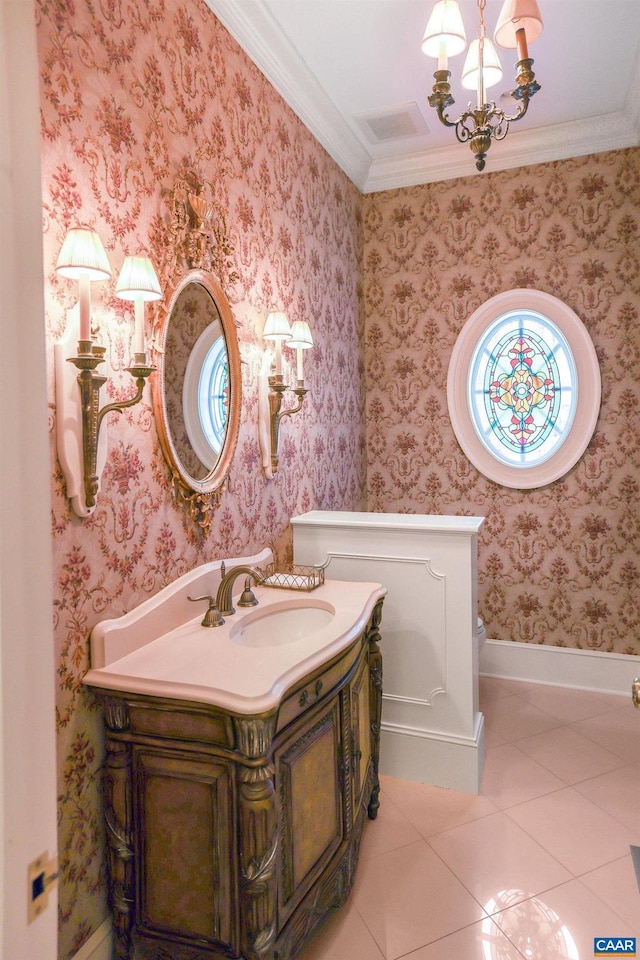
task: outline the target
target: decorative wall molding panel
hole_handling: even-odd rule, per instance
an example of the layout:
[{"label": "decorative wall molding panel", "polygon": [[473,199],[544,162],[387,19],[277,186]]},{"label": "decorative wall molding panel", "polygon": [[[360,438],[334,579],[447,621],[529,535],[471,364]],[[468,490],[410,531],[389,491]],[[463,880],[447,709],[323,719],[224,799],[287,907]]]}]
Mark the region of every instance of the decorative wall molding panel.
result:
[{"label": "decorative wall molding panel", "polygon": [[477,533],[484,518],[319,511],[313,511],[292,519],[295,563],[319,564],[329,561],[326,575],[332,579],[381,582],[388,590],[384,613],[384,671],[380,771],[385,774],[471,792],[478,792],[484,759],[483,718],[478,709],[478,652],[476,579]]}]

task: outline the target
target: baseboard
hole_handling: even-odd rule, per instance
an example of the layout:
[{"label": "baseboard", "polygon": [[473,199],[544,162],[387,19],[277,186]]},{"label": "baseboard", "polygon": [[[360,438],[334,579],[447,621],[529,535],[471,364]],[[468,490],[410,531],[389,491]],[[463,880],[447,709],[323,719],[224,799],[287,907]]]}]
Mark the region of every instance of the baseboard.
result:
[{"label": "baseboard", "polygon": [[631,696],[631,685],[634,678],[640,674],[640,657],[628,655],[488,639],[480,651],[480,675],[491,677],[527,681],[537,683]]},{"label": "baseboard", "polygon": [[380,773],[388,776],[436,785],[471,793],[478,793],[484,762],[484,716],[478,712],[473,737],[448,736],[438,731],[423,730],[381,722]]},{"label": "baseboard", "polygon": [[100,926],[84,944],[77,953],[73,956],[72,960],[112,960],[112,923],[110,915],[103,922]]}]

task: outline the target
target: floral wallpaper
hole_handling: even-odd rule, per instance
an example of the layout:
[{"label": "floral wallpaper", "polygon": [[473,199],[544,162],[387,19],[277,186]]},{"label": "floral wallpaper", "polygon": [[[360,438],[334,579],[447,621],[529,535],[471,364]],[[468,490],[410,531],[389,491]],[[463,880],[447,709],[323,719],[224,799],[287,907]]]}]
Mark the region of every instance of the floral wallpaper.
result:
[{"label": "floral wallpaper", "polygon": [[[373,511],[484,515],[479,544],[479,611],[491,638],[640,655],[640,444],[635,418],[640,390],[640,149],[632,149],[365,196],[365,276],[368,508]],[[564,300],[582,319],[595,345],[601,369],[602,404],[595,432],[583,457],[567,475],[544,488],[523,491],[504,488],[480,475],[459,448],[448,416],[446,388],[448,364],[456,338],[469,316],[487,299],[510,288],[535,288]]]},{"label": "floral wallpaper", "polygon": [[[43,229],[50,410],[59,784],[60,960],[73,956],[107,916],[100,797],[102,750],[101,715],[80,682],[89,665],[89,633],[98,619],[123,613],[193,566],[219,556],[240,556],[270,545],[281,558],[291,555],[288,517],[314,508],[363,509],[365,492],[363,324],[360,279],[362,275],[362,197],[200,0],[38,0],[37,25],[41,78]],[[80,221],[95,226],[103,241],[114,273],[111,281],[92,284],[93,323],[97,337],[107,346],[109,383],[103,402],[131,395],[132,305],[115,297],[115,280],[126,255],[142,253],[152,257],[164,294],[164,302],[147,305],[147,340],[152,349],[181,270],[170,241],[168,198],[177,180],[206,179],[214,184],[230,250],[218,277],[232,306],[242,361],[243,416],[229,481],[207,539],[173,498],[152,412],[151,386],[146,386],[143,403],[108,418],[108,457],[95,513],[81,521],[70,510],[56,453],[53,344],[64,330],[67,312],[77,301],[77,285],[56,275],[55,261],[68,227]],[[261,334],[268,310],[274,306],[310,323],[316,345],[304,367],[310,390],[303,411],[283,424],[279,474],[267,482],[260,467],[257,426],[257,377],[263,350]]]},{"label": "floral wallpaper", "polygon": [[[43,230],[50,411],[59,785],[60,959],[71,958],[107,916],[100,796],[102,753],[101,715],[80,682],[89,665],[89,634],[97,620],[123,613],[193,566],[218,556],[239,556],[269,545],[282,559],[290,556],[289,516],[314,508],[484,515],[479,561],[479,606],[490,637],[639,655],[640,446],[634,429],[640,364],[640,150],[629,150],[361,197],[201,0],[37,0],[37,23],[41,76]],[[147,306],[147,341],[153,351],[182,268],[172,241],[168,198],[176,182],[205,179],[212,184],[231,254],[216,265],[237,325],[242,366],[243,416],[229,482],[206,539],[172,496],[147,387],[142,403],[108,419],[109,450],[96,512],[82,521],[70,511],[56,451],[53,346],[78,295],[74,284],[55,275],[55,261],[68,226],[84,221],[97,228],[111,261],[113,280],[92,285],[94,333],[108,347],[106,401],[128,396],[133,324],[131,305],[115,298],[115,280],[126,254],[144,253],[153,258],[165,300]],[[603,393],[600,419],[586,453],[566,477],[538,491],[507,490],[478,475],[456,443],[446,408],[447,364],[457,336],[469,315],[488,297],[511,287],[534,287],[565,300],[583,320],[594,341],[601,365]],[[272,306],[310,321],[316,346],[304,366],[310,392],[302,412],[283,425],[278,476],[267,482],[260,468],[257,429],[257,377],[262,355],[261,329]]]}]

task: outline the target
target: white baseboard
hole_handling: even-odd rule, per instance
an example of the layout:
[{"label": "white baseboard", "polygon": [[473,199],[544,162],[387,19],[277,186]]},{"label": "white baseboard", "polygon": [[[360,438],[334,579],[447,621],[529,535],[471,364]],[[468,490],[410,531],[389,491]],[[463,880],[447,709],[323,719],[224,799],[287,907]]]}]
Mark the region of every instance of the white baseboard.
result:
[{"label": "white baseboard", "polygon": [[640,674],[640,657],[628,655],[488,639],[480,651],[480,674],[484,676],[576,688],[590,691],[631,696],[631,685],[634,678]]},{"label": "white baseboard", "polygon": [[109,915],[100,926],[84,944],[71,960],[112,960],[112,942],[113,938],[111,917]]},{"label": "white baseboard", "polygon": [[388,776],[441,786],[464,792],[478,793],[484,762],[484,716],[478,712],[473,737],[449,736],[438,731],[423,730],[381,722],[380,773]]}]

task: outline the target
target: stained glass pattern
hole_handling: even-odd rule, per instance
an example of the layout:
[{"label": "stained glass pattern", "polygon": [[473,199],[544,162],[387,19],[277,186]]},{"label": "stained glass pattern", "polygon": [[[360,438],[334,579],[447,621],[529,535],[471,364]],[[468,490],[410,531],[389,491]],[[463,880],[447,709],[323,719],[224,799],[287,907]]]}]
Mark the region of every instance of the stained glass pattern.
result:
[{"label": "stained glass pattern", "polygon": [[559,449],[572,424],[577,396],[575,366],[569,345],[560,330],[546,317],[532,311],[512,311],[497,318],[488,328],[476,347],[470,367],[469,406],[476,433],[487,450],[502,462],[512,466],[531,466],[543,462]]}]

